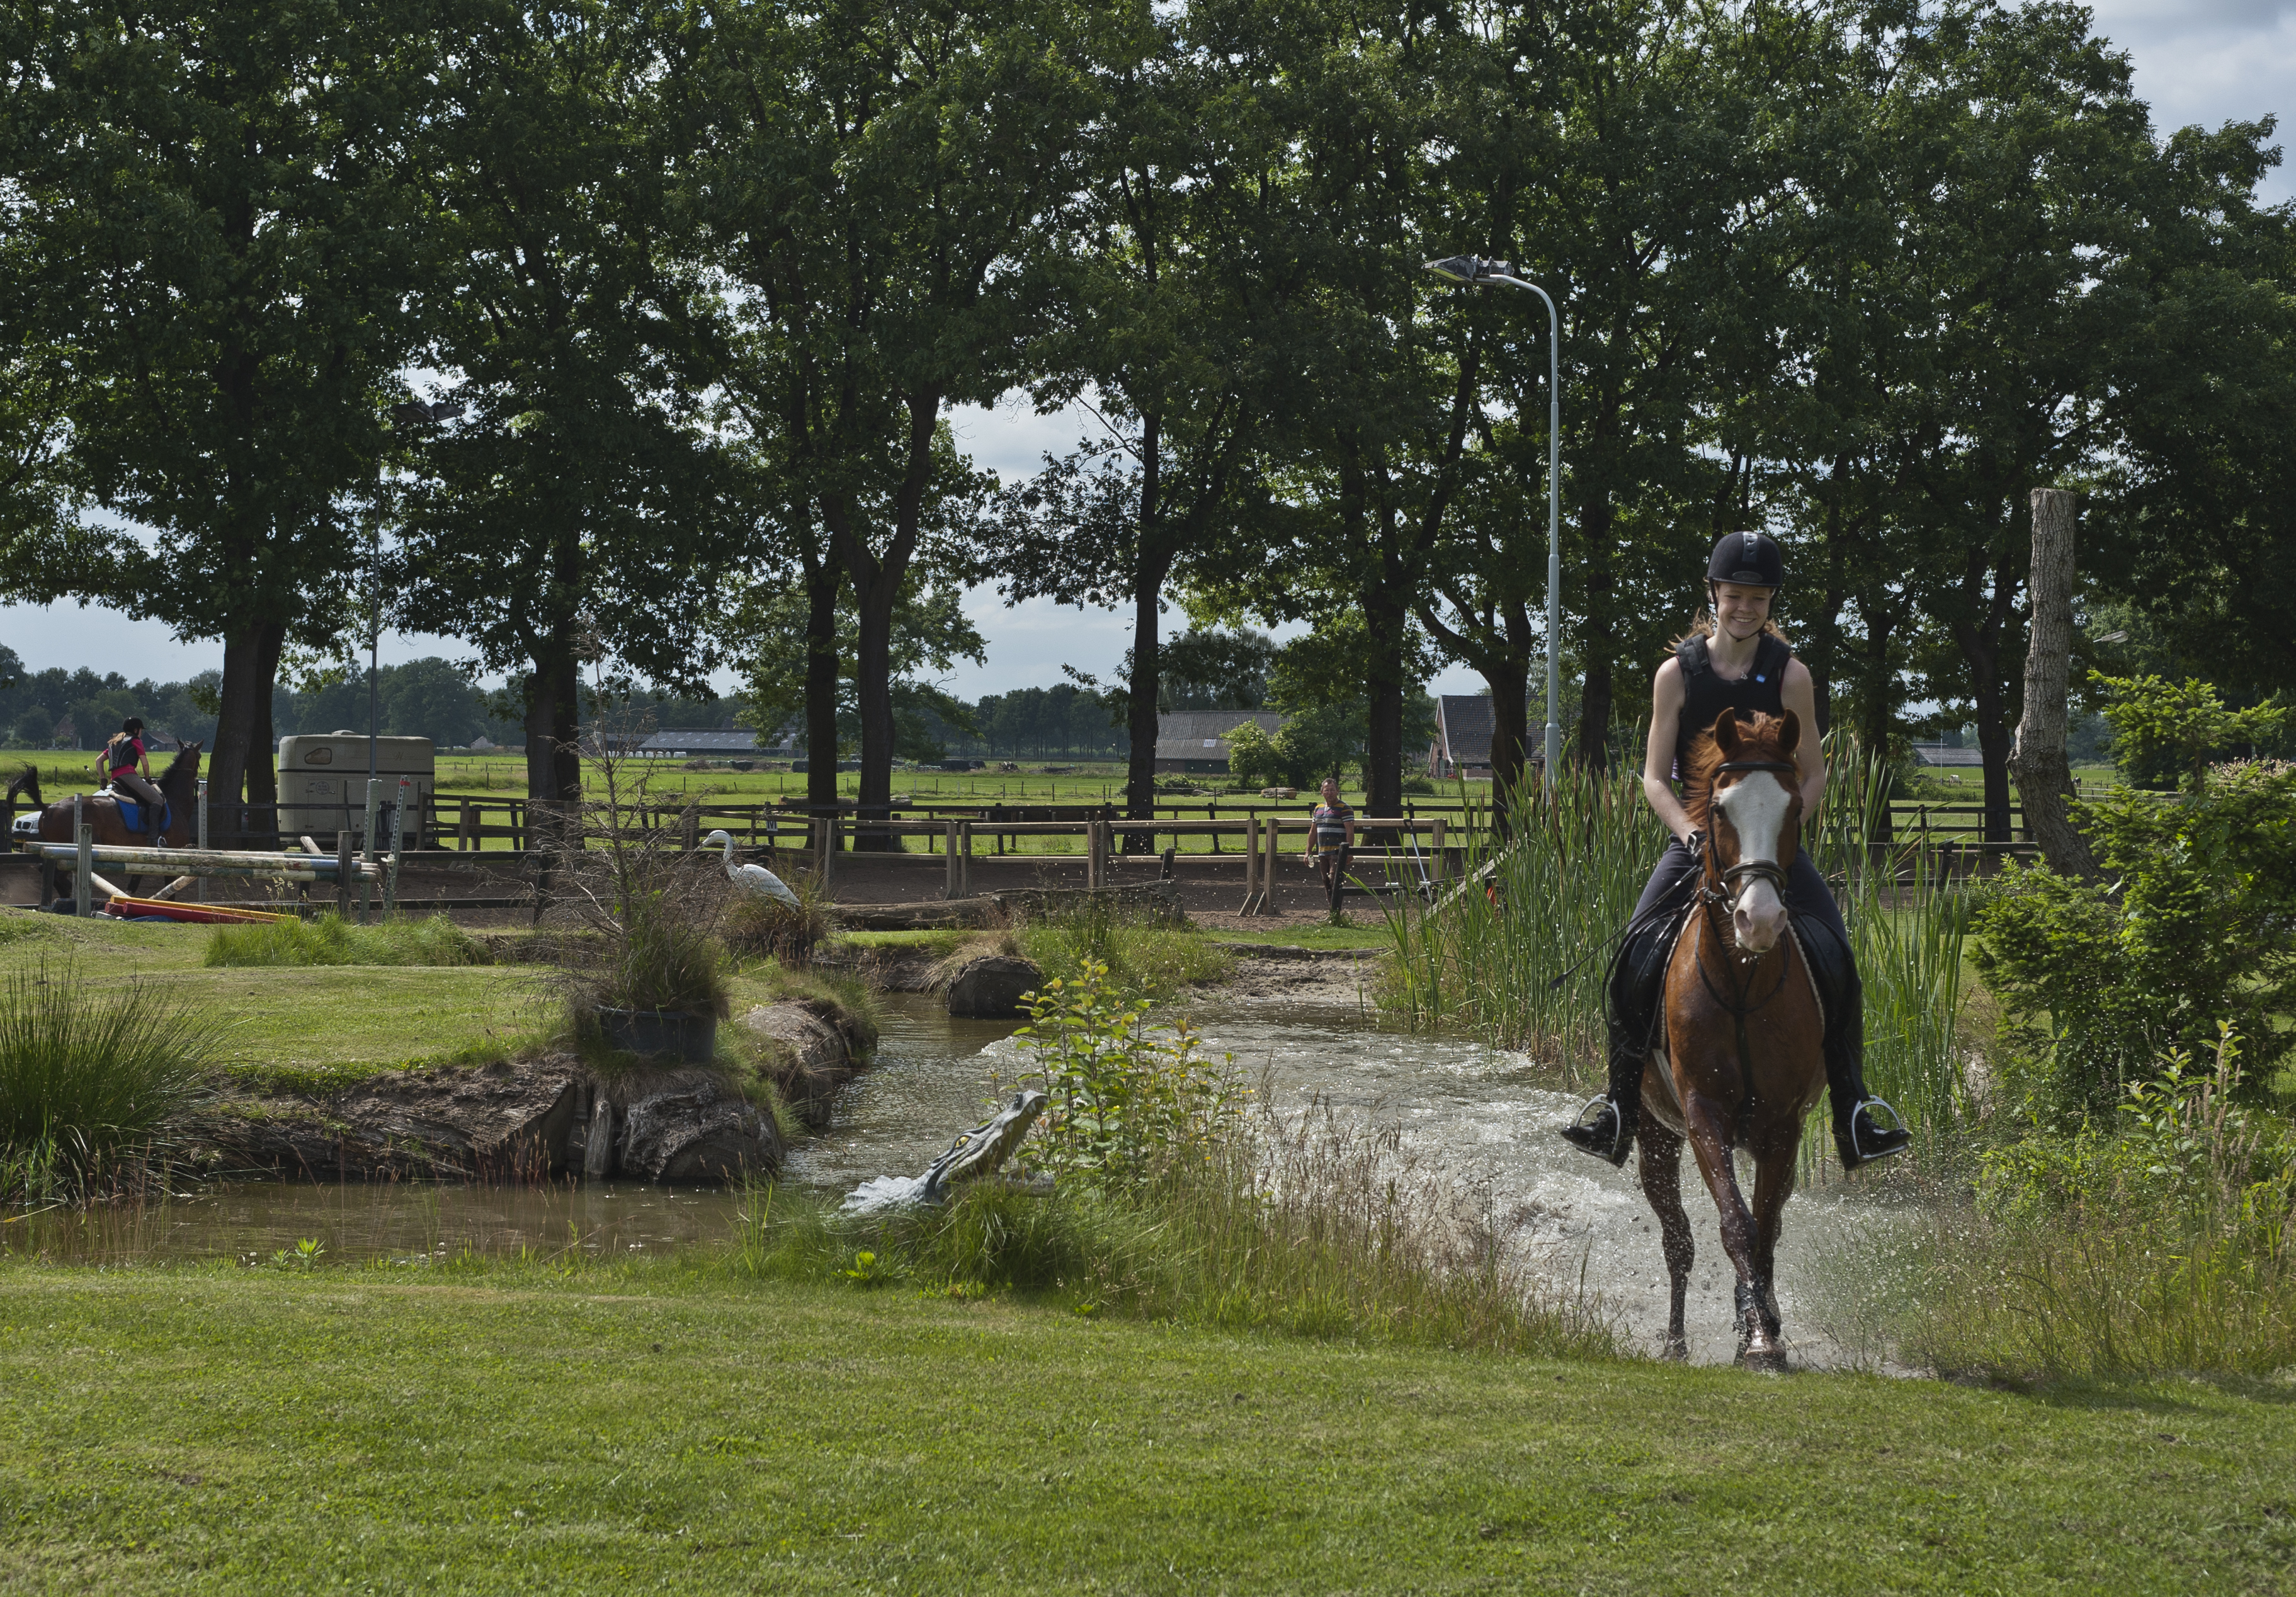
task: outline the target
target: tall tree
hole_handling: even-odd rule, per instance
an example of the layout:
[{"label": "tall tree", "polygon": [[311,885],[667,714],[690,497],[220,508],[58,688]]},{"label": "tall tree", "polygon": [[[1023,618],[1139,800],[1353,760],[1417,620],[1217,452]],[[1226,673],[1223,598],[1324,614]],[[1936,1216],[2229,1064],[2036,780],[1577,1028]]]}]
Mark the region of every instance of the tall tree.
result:
[{"label": "tall tree", "polygon": [[720,359],[713,321],[700,306],[699,265],[674,199],[697,135],[689,78],[704,32],[680,6],[579,0],[538,6],[488,0],[459,12],[458,44],[444,98],[418,149],[437,248],[427,310],[455,418],[428,431],[406,500],[396,562],[402,620],[470,640],[485,668],[508,672],[525,708],[528,794],[553,803],[578,798],[582,664],[638,674],[678,691],[705,691],[718,639],[718,579],[731,553],[732,519],[723,500],[728,474],[697,393]]},{"label": "tall tree", "polygon": [[1166,663],[1160,616],[1190,557],[1233,525],[1264,461],[1259,446],[1284,362],[1278,328],[1300,292],[1300,265],[1277,249],[1287,209],[1276,181],[1287,159],[1279,135],[1262,118],[1252,72],[1198,42],[1185,12],[1161,12],[1136,1],[1109,14],[1081,156],[1079,188],[1066,213],[1067,284],[1034,391],[1042,406],[1084,400],[1104,430],[1022,488],[996,563],[1011,601],[1037,597],[1131,608],[1132,634],[1119,698],[1130,741],[1125,796],[1132,817],[1152,817],[1158,716]]},{"label": "tall tree", "polygon": [[1044,294],[1054,209],[1073,192],[1086,14],[1021,0],[970,0],[929,6],[915,0],[827,0],[783,8],[726,6],[714,14],[718,160],[708,181],[719,264],[740,286],[756,355],[735,373],[758,416],[770,418],[777,458],[824,528],[854,594],[861,746],[859,802],[864,816],[889,807],[895,732],[890,657],[893,610],[940,502],[970,490],[970,477],[950,479],[944,423],[947,405],[992,400],[1023,375]]},{"label": "tall tree", "polygon": [[70,476],[84,500],[150,530],[148,547],[126,533],[86,525],[12,546],[6,579],[16,593],[102,599],[160,617],[184,636],[221,636],[225,646],[218,725],[209,774],[230,832],[229,803],[276,799],[268,717],[279,655],[290,638],[325,647],[340,616],[357,500],[375,482],[414,328],[406,310],[413,237],[399,157],[426,101],[431,61],[427,6],[392,0],[331,0],[295,6],[163,4],[65,4],[44,9],[11,61],[11,122],[40,132],[18,149],[21,224],[47,279],[44,323],[68,350]]}]

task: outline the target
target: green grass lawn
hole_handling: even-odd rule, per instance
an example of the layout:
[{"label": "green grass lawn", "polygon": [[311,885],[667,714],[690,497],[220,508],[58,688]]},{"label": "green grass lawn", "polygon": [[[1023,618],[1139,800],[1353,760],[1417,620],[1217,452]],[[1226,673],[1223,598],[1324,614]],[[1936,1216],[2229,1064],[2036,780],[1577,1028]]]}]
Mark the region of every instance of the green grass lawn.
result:
[{"label": "green grass lawn", "polygon": [[1363,949],[1383,950],[1391,946],[1394,940],[1376,914],[1358,913],[1349,925],[1333,925],[1326,921],[1287,921],[1271,923],[1266,930],[1208,930],[1201,934],[1210,940],[1224,943],[1273,945],[1323,951]]},{"label": "green grass lawn", "polygon": [[0,977],[70,960],[82,979],[97,987],[139,979],[181,989],[217,1032],[219,1052],[234,1076],[251,1085],[332,1090],[374,1073],[496,1047],[512,1048],[547,1022],[548,972],[536,966],[341,966],[209,969],[201,966],[209,933],[206,927],[140,925],[0,911]]},{"label": "green grass lawn", "polygon": [[757,1285],[671,1263],[565,1277],[515,1264],[414,1281],[390,1270],[0,1269],[0,1584],[54,1591],[1130,1592],[2284,1591],[2296,1581],[2296,1386],[2179,1383],[2027,1395],[1860,1376],[1759,1377],[1636,1364],[1562,1364],[1194,1331],[886,1290]]}]

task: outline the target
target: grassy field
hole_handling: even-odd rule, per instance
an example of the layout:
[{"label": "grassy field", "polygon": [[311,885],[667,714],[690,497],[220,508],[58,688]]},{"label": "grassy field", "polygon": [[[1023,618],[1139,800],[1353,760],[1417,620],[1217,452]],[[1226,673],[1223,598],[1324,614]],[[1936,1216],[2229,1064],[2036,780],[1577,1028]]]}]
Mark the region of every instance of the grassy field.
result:
[{"label": "grassy field", "polygon": [[2286,1591],[2296,1577],[2296,1472],[2288,1382],[2087,1388],[2030,1395],[1859,1376],[1763,1377],[1646,1364],[1524,1361],[1080,1319],[1022,1304],[726,1281],[718,1272],[670,1261],[565,1276],[515,1262],[413,1279],[392,1270],[0,1270],[0,1584],[52,1591],[1332,1592],[1667,1591]]}]

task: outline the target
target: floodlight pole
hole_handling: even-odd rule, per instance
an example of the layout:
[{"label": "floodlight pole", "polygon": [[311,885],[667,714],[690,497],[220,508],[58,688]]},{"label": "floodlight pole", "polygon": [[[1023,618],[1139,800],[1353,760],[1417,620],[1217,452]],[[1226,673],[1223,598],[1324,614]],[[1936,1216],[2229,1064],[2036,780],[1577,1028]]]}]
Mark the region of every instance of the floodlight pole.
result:
[{"label": "floodlight pole", "polygon": [[1561,766],[1561,729],[1559,722],[1559,656],[1561,563],[1559,533],[1560,407],[1559,403],[1559,315],[1554,302],[1542,287],[1513,275],[1508,263],[1472,257],[1458,257],[1426,262],[1426,268],[1462,286],[1504,285],[1537,293],[1546,307],[1550,319],[1550,517],[1546,611],[1545,766],[1550,781]]}]

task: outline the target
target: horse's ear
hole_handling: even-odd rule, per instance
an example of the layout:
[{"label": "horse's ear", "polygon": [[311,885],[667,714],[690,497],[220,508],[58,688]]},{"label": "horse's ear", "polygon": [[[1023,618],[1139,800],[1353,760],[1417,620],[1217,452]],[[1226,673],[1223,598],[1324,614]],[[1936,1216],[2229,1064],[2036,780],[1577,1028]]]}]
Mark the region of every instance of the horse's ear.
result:
[{"label": "horse's ear", "polygon": [[1738,752],[1741,734],[1739,720],[1734,710],[1726,708],[1718,717],[1710,733],[1717,746],[1726,758],[1734,758]]},{"label": "horse's ear", "polygon": [[1801,736],[1801,726],[1797,712],[1788,708],[1783,714],[1781,732],[1781,748],[1784,756],[1790,762],[1798,763],[1797,757]]}]

